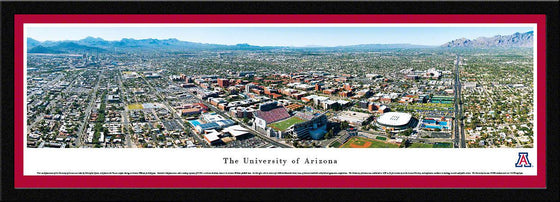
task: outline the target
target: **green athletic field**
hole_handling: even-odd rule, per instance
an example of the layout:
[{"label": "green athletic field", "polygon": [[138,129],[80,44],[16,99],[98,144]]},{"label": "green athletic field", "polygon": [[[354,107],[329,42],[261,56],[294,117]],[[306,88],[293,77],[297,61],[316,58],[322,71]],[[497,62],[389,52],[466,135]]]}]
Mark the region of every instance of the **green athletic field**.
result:
[{"label": "green athletic field", "polygon": [[336,148],[340,146],[341,144],[337,141],[333,142],[330,146]]},{"label": "green athletic field", "polygon": [[433,146],[432,144],[416,143],[412,143],[409,148],[432,148]]},{"label": "green athletic field", "polygon": [[433,146],[433,148],[453,148],[453,147],[452,143],[448,142],[436,142]]},{"label": "green athletic field", "polygon": [[362,137],[352,137],[344,144],[339,148],[397,148],[400,146],[399,145],[391,143],[366,138]]},{"label": "green athletic field", "polygon": [[278,131],[283,131],[290,127],[291,126],[297,123],[305,122],[305,120],[300,119],[302,118],[295,117],[291,117],[291,118],[278,122],[270,124],[269,123],[269,127],[270,127]]}]

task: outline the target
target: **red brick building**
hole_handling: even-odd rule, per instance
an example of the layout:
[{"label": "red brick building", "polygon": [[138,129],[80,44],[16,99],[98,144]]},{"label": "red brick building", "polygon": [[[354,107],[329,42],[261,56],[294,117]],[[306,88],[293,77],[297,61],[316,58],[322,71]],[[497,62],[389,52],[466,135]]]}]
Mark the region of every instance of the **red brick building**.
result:
[{"label": "red brick building", "polygon": [[218,85],[223,88],[225,88],[229,86],[229,80],[227,79],[217,79]]},{"label": "red brick building", "polygon": [[340,92],[339,95],[342,97],[349,97],[353,95],[353,93],[349,91],[342,91],[344,92]]},{"label": "red brick building", "polygon": [[323,93],[330,95],[331,95],[337,92],[337,90],[335,89],[327,89],[323,90]]}]

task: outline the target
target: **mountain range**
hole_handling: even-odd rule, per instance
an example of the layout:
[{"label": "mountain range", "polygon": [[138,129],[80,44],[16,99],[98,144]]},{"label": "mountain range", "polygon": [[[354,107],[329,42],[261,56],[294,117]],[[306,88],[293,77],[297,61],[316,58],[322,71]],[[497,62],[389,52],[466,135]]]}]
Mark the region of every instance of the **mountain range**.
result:
[{"label": "mountain range", "polygon": [[[167,39],[138,39],[126,38],[116,41],[108,41],[98,37],[87,37],[81,40],[47,41],[41,42],[31,38],[27,38],[27,51],[30,53],[90,53],[141,51],[170,51],[209,50],[265,50],[286,48],[299,49],[353,49],[357,50],[372,49],[398,49],[421,48],[433,48],[437,46],[431,46],[408,44],[367,44],[331,47],[319,46],[296,47],[280,46],[256,46],[247,44],[227,45],[191,42],[187,41],[181,41],[175,38]],[[463,48],[512,47],[531,47],[533,39],[533,31],[523,33],[516,33],[512,35],[501,36],[499,35],[492,37],[482,37],[472,40],[463,38],[454,40],[440,46],[446,48]]]},{"label": "mountain range", "polygon": [[[153,50],[176,51],[190,49],[228,49],[237,47],[235,46],[230,46],[214,44],[208,44],[180,41],[176,39],[136,39],[124,38],[118,41],[108,41],[101,38],[88,37],[80,40],[51,41],[40,42],[31,38],[28,38],[27,49],[29,53],[75,53],[98,52],[107,52],[116,51],[120,52],[124,51],[139,50],[148,51]],[[240,49],[247,46],[240,45]]]},{"label": "mountain range", "polygon": [[456,39],[442,45],[441,47],[450,48],[456,48],[460,47],[469,48],[480,48],[503,47],[533,47],[533,31],[528,31],[530,32],[520,33],[518,32],[511,35],[497,35],[493,37],[480,37],[472,40],[464,38]]}]

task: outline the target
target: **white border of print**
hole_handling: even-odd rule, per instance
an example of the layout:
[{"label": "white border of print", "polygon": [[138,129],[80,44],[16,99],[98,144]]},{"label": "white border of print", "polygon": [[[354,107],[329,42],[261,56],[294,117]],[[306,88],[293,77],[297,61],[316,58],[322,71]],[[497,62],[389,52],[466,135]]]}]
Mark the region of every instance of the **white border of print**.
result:
[{"label": "white border of print", "polygon": [[[39,149],[28,148],[24,145],[24,175],[38,175],[60,173],[83,175],[99,174],[124,175],[128,174],[143,175],[161,174],[166,175],[223,175],[235,173],[242,175],[257,175],[261,174],[274,175],[279,172],[286,172],[281,175],[297,175],[303,173],[307,175],[330,173],[341,175],[522,175],[537,176],[537,138],[535,134],[532,148],[507,148],[423,149],[354,149],[350,148],[340,149],[330,149],[324,148],[314,149],[256,148],[230,149],[223,148],[217,149],[134,149],[130,148],[120,149],[95,149],[79,148],[53,149],[49,148]],[[478,23],[453,24],[441,23],[411,24],[356,23],[340,24],[323,23],[255,24],[244,23],[174,24],[159,23],[141,24],[97,23],[44,24],[38,23],[25,23],[24,28],[24,39],[27,38],[27,28],[32,27],[518,27],[532,27],[534,32],[533,53],[533,81],[534,85],[533,104],[534,119],[533,130],[537,135],[537,88],[536,84],[537,74],[537,29],[536,24]],[[255,159],[286,159],[286,165],[278,164],[224,164],[224,157],[230,157],[242,161],[244,157]],[[519,152],[529,152],[529,159],[533,166],[529,168],[516,168],[514,165],[517,160]],[[302,162],[306,159],[336,159],[338,163],[333,165],[327,164],[292,164],[298,157]],[[27,78],[27,41],[24,40],[24,78]],[[23,144],[27,142],[27,135],[24,136]],[[25,114],[23,124],[28,122]],[[27,123],[23,129],[27,132]],[[28,99],[25,91],[24,100]],[[27,89],[26,81],[23,89]],[[27,115],[27,106],[24,111]]]}]

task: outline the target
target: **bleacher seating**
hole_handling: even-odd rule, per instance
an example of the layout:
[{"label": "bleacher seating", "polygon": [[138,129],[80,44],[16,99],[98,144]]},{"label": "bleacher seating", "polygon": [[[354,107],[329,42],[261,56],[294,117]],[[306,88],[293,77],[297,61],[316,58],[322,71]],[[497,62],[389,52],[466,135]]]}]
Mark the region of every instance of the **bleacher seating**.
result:
[{"label": "bleacher seating", "polygon": [[290,115],[286,109],[282,106],[266,111],[262,111],[260,110],[256,111],[256,116],[265,120],[267,124],[268,124],[282,120],[290,117]]},{"label": "bleacher seating", "polygon": [[314,118],[315,116],[312,114],[300,112],[299,112],[295,115],[298,117],[304,120],[310,120]]}]

